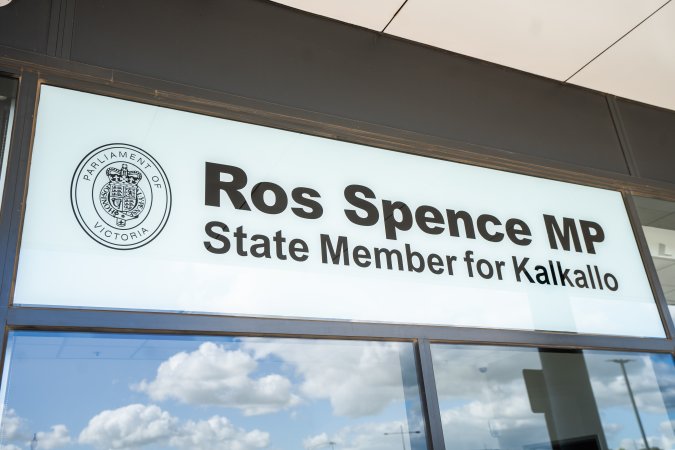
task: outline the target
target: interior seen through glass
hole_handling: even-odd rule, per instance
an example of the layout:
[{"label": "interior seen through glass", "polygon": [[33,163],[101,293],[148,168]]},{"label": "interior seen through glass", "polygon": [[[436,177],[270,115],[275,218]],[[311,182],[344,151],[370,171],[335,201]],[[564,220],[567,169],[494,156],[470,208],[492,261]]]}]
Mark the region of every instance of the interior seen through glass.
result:
[{"label": "interior seen through glass", "polygon": [[412,343],[210,337],[187,337],[33,332],[12,332],[9,338],[3,387],[4,395],[0,448],[4,450],[34,449],[112,449],[333,450],[356,449],[387,450],[426,450],[426,438]]},{"label": "interior seen through glass", "polygon": [[634,197],[638,213],[653,261],[672,316],[675,313],[675,202],[639,197]]},{"label": "interior seen through glass", "polygon": [[571,350],[558,351],[521,348],[433,345],[432,352],[446,448],[456,450],[498,449],[547,450],[611,450],[673,449],[675,444],[672,421],[675,417],[675,370],[672,355]]},{"label": "interior seen through glass", "polygon": [[0,199],[2,198],[5,176],[8,151],[9,153],[10,131],[12,128],[16,98],[17,80],[5,77],[0,77]]}]

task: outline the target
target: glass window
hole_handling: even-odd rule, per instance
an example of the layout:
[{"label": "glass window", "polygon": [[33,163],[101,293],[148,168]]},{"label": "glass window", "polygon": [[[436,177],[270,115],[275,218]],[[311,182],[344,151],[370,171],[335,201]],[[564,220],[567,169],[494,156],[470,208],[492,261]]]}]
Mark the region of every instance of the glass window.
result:
[{"label": "glass window", "polygon": [[671,315],[675,315],[675,202],[647,198],[635,197],[638,213],[647,243],[658,274],[659,279],[667,301]]},{"label": "glass window", "polygon": [[432,352],[446,448],[454,450],[496,449],[550,450],[593,449],[613,450],[672,449],[675,444],[675,437],[671,420],[675,419],[675,369],[671,355],[571,350],[560,351],[531,348],[521,348],[433,345]]},{"label": "glass window", "polygon": [[9,152],[9,146],[14,114],[16,100],[17,82],[14,78],[0,77],[0,200],[4,190],[5,175],[7,163],[7,156]]},{"label": "glass window", "polygon": [[38,332],[12,332],[9,338],[4,384],[4,406],[0,446],[3,450],[75,448],[80,449],[209,449],[242,450],[275,449],[300,450],[384,449],[426,450],[426,438],[412,343],[245,338],[88,334]]}]

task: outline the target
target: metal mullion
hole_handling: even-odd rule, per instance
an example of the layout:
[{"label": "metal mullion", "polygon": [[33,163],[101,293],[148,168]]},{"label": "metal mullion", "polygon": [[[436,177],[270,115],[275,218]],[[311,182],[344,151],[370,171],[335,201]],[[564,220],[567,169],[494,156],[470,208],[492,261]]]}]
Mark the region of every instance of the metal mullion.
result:
[{"label": "metal mullion", "polygon": [[[0,310],[0,323],[4,324],[0,331],[0,385],[3,378],[6,374],[4,373],[6,364],[7,349],[8,339],[8,333],[10,332],[10,328],[6,326],[7,312],[8,311],[5,307]],[[5,401],[5,398],[0,398],[0,401]]]},{"label": "metal mullion", "polygon": [[428,431],[428,441],[431,445],[431,450],[445,450],[445,446],[440,409],[431,353],[430,343],[428,339],[423,338],[418,340],[417,345],[417,351],[419,359],[419,382],[422,396],[424,401]]},{"label": "metal mullion", "polygon": [[440,326],[352,322],[348,321],[308,320],[281,318],[271,318],[137,311],[78,309],[39,307],[21,307],[11,306],[7,316],[7,326],[13,329],[23,329],[32,328],[83,331],[103,331],[145,333],[208,334],[276,336],[291,336],[298,337],[411,341],[418,339],[427,339],[434,342],[523,346],[547,348],[578,348],[671,353],[675,351],[673,341],[661,338],[647,338],[499,329],[490,329]]},{"label": "metal mullion", "polygon": [[33,122],[36,111],[36,104],[38,84],[38,79],[36,74],[28,72],[22,75],[19,85],[15,114],[15,127],[11,137],[6,174],[5,186],[0,215],[0,274],[0,308],[7,308],[14,278],[14,270],[17,257],[23,213],[23,207],[33,129]]},{"label": "metal mullion", "polygon": [[668,339],[672,339],[675,335],[675,327],[655,266],[644,235],[634,199],[629,193],[624,193],[623,196],[626,207],[646,273],[651,286],[659,313]]},{"label": "metal mullion", "polygon": [[0,323],[3,327],[0,331],[0,379],[3,374],[8,328],[6,324],[15,263],[18,249],[19,232],[22,215],[22,208],[27,166],[28,154],[32,137],[32,128],[35,109],[37,90],[37,75],[30,73],[24,73],[20,78],[15,109],[13,128],[10,132],[10,143],[6,171],[6,176],[0,213]]},{"label": "metal mullion", "polygon": [[619,144],[621,148],[628,171],[630,175],[639,178],[641,177],[638,165],[626,130],[625,129],[625,125],[621,115],[620,109],[618,105],[616,96],[610,95],[605,95],[605,99],[608,106],[608,109],[613,122]]}]

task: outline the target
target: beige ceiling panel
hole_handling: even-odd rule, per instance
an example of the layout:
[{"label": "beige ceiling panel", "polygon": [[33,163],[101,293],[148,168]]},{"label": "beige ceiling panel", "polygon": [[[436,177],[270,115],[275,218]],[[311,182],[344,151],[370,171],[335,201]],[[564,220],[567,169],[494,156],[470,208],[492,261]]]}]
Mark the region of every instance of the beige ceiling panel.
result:
[{"label": "beige ceiling panel", "polygon": [[666,2],[660,0],[409,0],[387,29],[387,33],[415,41],[559,80],[565,80],[599,53]]},{"label": "beige ceiling panel", "polygon": [[383,30],[399,8],[403,4],[404,0],[272,0],[278,3],[309,12],[367,28],[379,31]]},{"label": "beige ceiling panel", "polygon": [[671,2],[652,17],[578,73],[569,82],[646,103],[675,110],[675,2]]}]

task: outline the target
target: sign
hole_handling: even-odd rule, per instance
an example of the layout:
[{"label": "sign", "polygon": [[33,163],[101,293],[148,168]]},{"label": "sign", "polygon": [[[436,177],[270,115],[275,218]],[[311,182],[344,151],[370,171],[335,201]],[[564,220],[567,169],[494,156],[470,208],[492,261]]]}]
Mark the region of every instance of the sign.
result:
[{"label": "sign", "polygon": [[528,329],[663,337],[663,330],[620,193],[459,164],[52,87],[43,86],[41,92],[14,303],[18,304],[204,312],[243,315]]}]

